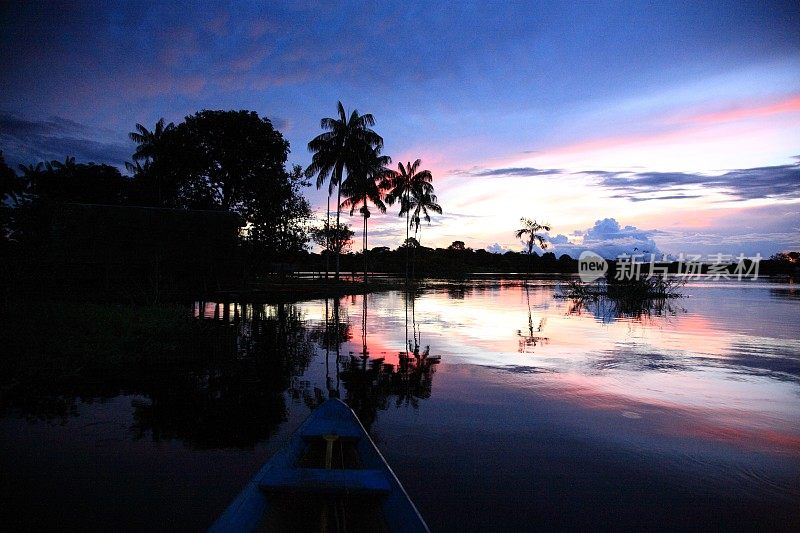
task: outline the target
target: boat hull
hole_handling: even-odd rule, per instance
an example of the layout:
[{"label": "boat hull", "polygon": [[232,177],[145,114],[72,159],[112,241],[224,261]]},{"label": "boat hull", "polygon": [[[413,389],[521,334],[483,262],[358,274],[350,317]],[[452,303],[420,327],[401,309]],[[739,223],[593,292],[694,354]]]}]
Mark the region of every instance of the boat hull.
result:
[{"label": "boat hull", "polygon": [[[373,522],[367,529],[407,532],[429,531],[424,521],[397,478],[352,410],[340,399],[330,399],[313,411],[291,438],[285,447],[274,455],[250,481],[209,530],[213,532],[254,531],[268,526],[272,529],[288,526],[295,530],[297,523],[288,523],[284,511],[287,505],[294,507],[308,502],[312,507],[319,502],[328,513],[329,501],[341,506],[346,505],[351,517],[353,508],[361,512]],[[342,450],[354,451],[357,456],[358,467],[349,469],[344,458],[338,468],[315,468],[302,464],[310,454],[311,446],[326,437],[337,442],[340,447],[337,456],[345,454]],[[327,459],[330,467],[332,453],[329,445]],[[380,520],[380,527],[376,527],[375,520]],[[360,528],[347,527],[351,530]]]}]

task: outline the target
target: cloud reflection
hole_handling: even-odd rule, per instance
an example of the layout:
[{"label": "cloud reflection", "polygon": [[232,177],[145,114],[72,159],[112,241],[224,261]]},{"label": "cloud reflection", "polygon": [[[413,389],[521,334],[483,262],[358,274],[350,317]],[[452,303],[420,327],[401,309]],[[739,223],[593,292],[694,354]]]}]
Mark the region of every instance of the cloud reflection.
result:
[{"label": "cloud reflection", "polygon": [[[726,287],[693,288],[692,298],[682,302],[688,312],[673,316],[623,319],[610,323],[589,316],[570,316],[567,302],[553,299],[556,281],[535,282],[529,289],[530,307],[524,286],[516,282],[490,281],[464,285],[455,298],[450,290],[432,290],[417,297],[416,314],[427,340],[436,347],[444,363],[440,370],[443,375],[462,367],[478,366],[492,371],[493,386],[532,389],[538,396],[643,424],[627,429],[633,434],[659,434],[666,438],[712,442],[770,453],[800,455],[800,342],[772,337],[763,322],[753,327],[759,334],[747,334],[735,320],[722,320],[704,303]],[[380,333],[370,333],[370,340],[386,346],[403,346],[397,332],[389,326],[396,318],[399,308],[387,305],[394,297],[372,295],[376,315],[368,325]],[[549,341],[519,350],[520,335],[527,334],[531,326]],[[767,313],[773,301],[768,284],[749,292]],[[800,313],[797,309],[783,320],[800,325]],[[748,312],[741,307],[739,321]]]}]

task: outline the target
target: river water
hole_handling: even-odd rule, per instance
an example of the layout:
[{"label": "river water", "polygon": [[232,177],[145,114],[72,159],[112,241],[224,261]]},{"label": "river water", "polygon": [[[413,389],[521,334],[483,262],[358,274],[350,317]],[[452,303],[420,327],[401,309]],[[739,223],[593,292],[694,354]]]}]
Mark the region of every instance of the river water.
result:
[{"label": "river water", "polygon": [[3,512],[6,523],[17,527],[198,530],[207,526],[310,412],[329,395],[337,394],[354,408],[433,530],[501,530],[599,528],[662,528],[797,529],[800,520],[800,286],[779,280],[693,282],[682,288],[683,296],[632,313],[609,301],[577,302],[563,298],[557,279],[520,280],[483,280],[431,283],[411,297],[398,291],[281,305],[250,305],[195,302],[194,317],[226,332],[219,342],[220,358],[103,393],[77,392],[66,414],[34,417],[28,409],[7,410],[0,423]]}]

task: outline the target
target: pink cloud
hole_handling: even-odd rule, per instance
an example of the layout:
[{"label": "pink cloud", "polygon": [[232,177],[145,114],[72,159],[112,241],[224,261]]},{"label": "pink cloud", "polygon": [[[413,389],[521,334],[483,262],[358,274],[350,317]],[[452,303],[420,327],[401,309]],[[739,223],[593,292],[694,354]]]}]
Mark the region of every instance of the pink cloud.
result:
[{"label": "pink cloud", "polygon": [[228,34],[228,25],[230,18],[230,14],[224,10],[206,23],[206,29],[212,33],[219,36],[224,36]]},{"label": "pink cloud", "polygon": [[707,113],[702,113],[689,116],[682,119],[675,120],[695,124],[713,124],[758,118],[779,114],[800,112],[800,95],[794,95],[784,99],[759,105],[746,105],[734,106],[725,110]]},{"label": "pink cloud", "polygon": [[698,143],[716,143],[722,139],[741,139],[747,137],[755,138],[757,134],[768,135],[776,129],[776,121],[778,117],[788,120],[788,125],[795,127],[800,125],[800,96],[793,95],[780,100],[755,104],[751,102],[744,102],[724,110],[705,113],[698,113],[693,110],[677,111],[649,121],[643,125],[650,131],[609,135],[585,139],[580,141],[546,147],[537,152],[537,157],[562,156],[613,151],[624,148],[679,146],[694,145]]},{"label": "pink cloud", "polygon": [[247,31],[248,34],[251,38],[256,39],[266,34],[266,33],[275,31],[277,27],[274,23],[265,19],[253,20],[255,21],[250,22]]},{"label": "pink cloud", "polygon": [[258,65],[266,58],[269,53],[268,47],[264,45],[259,45],[251,48],[230,63],[231,70],[236,71],[249,71]]}]

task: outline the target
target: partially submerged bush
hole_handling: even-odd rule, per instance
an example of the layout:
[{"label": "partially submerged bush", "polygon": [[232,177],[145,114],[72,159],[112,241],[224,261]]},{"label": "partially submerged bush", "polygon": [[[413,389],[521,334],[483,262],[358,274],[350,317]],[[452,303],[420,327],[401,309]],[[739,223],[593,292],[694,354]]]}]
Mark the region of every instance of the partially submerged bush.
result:
[{"label": "partially submerged bush", "polygon": [[587,283],[574,279],[568,281],[560,296],[572,300],[574,304],[572,311],[584,308],[591,310],[595,314],[618,316],[639,317],[643,315],[655,315],[674,314],[674,310],[669,301],[683,296],[678,289],[685,284],[685,279],[676,277],[660,276],[620,279],[610,276],[591,283]]}]

